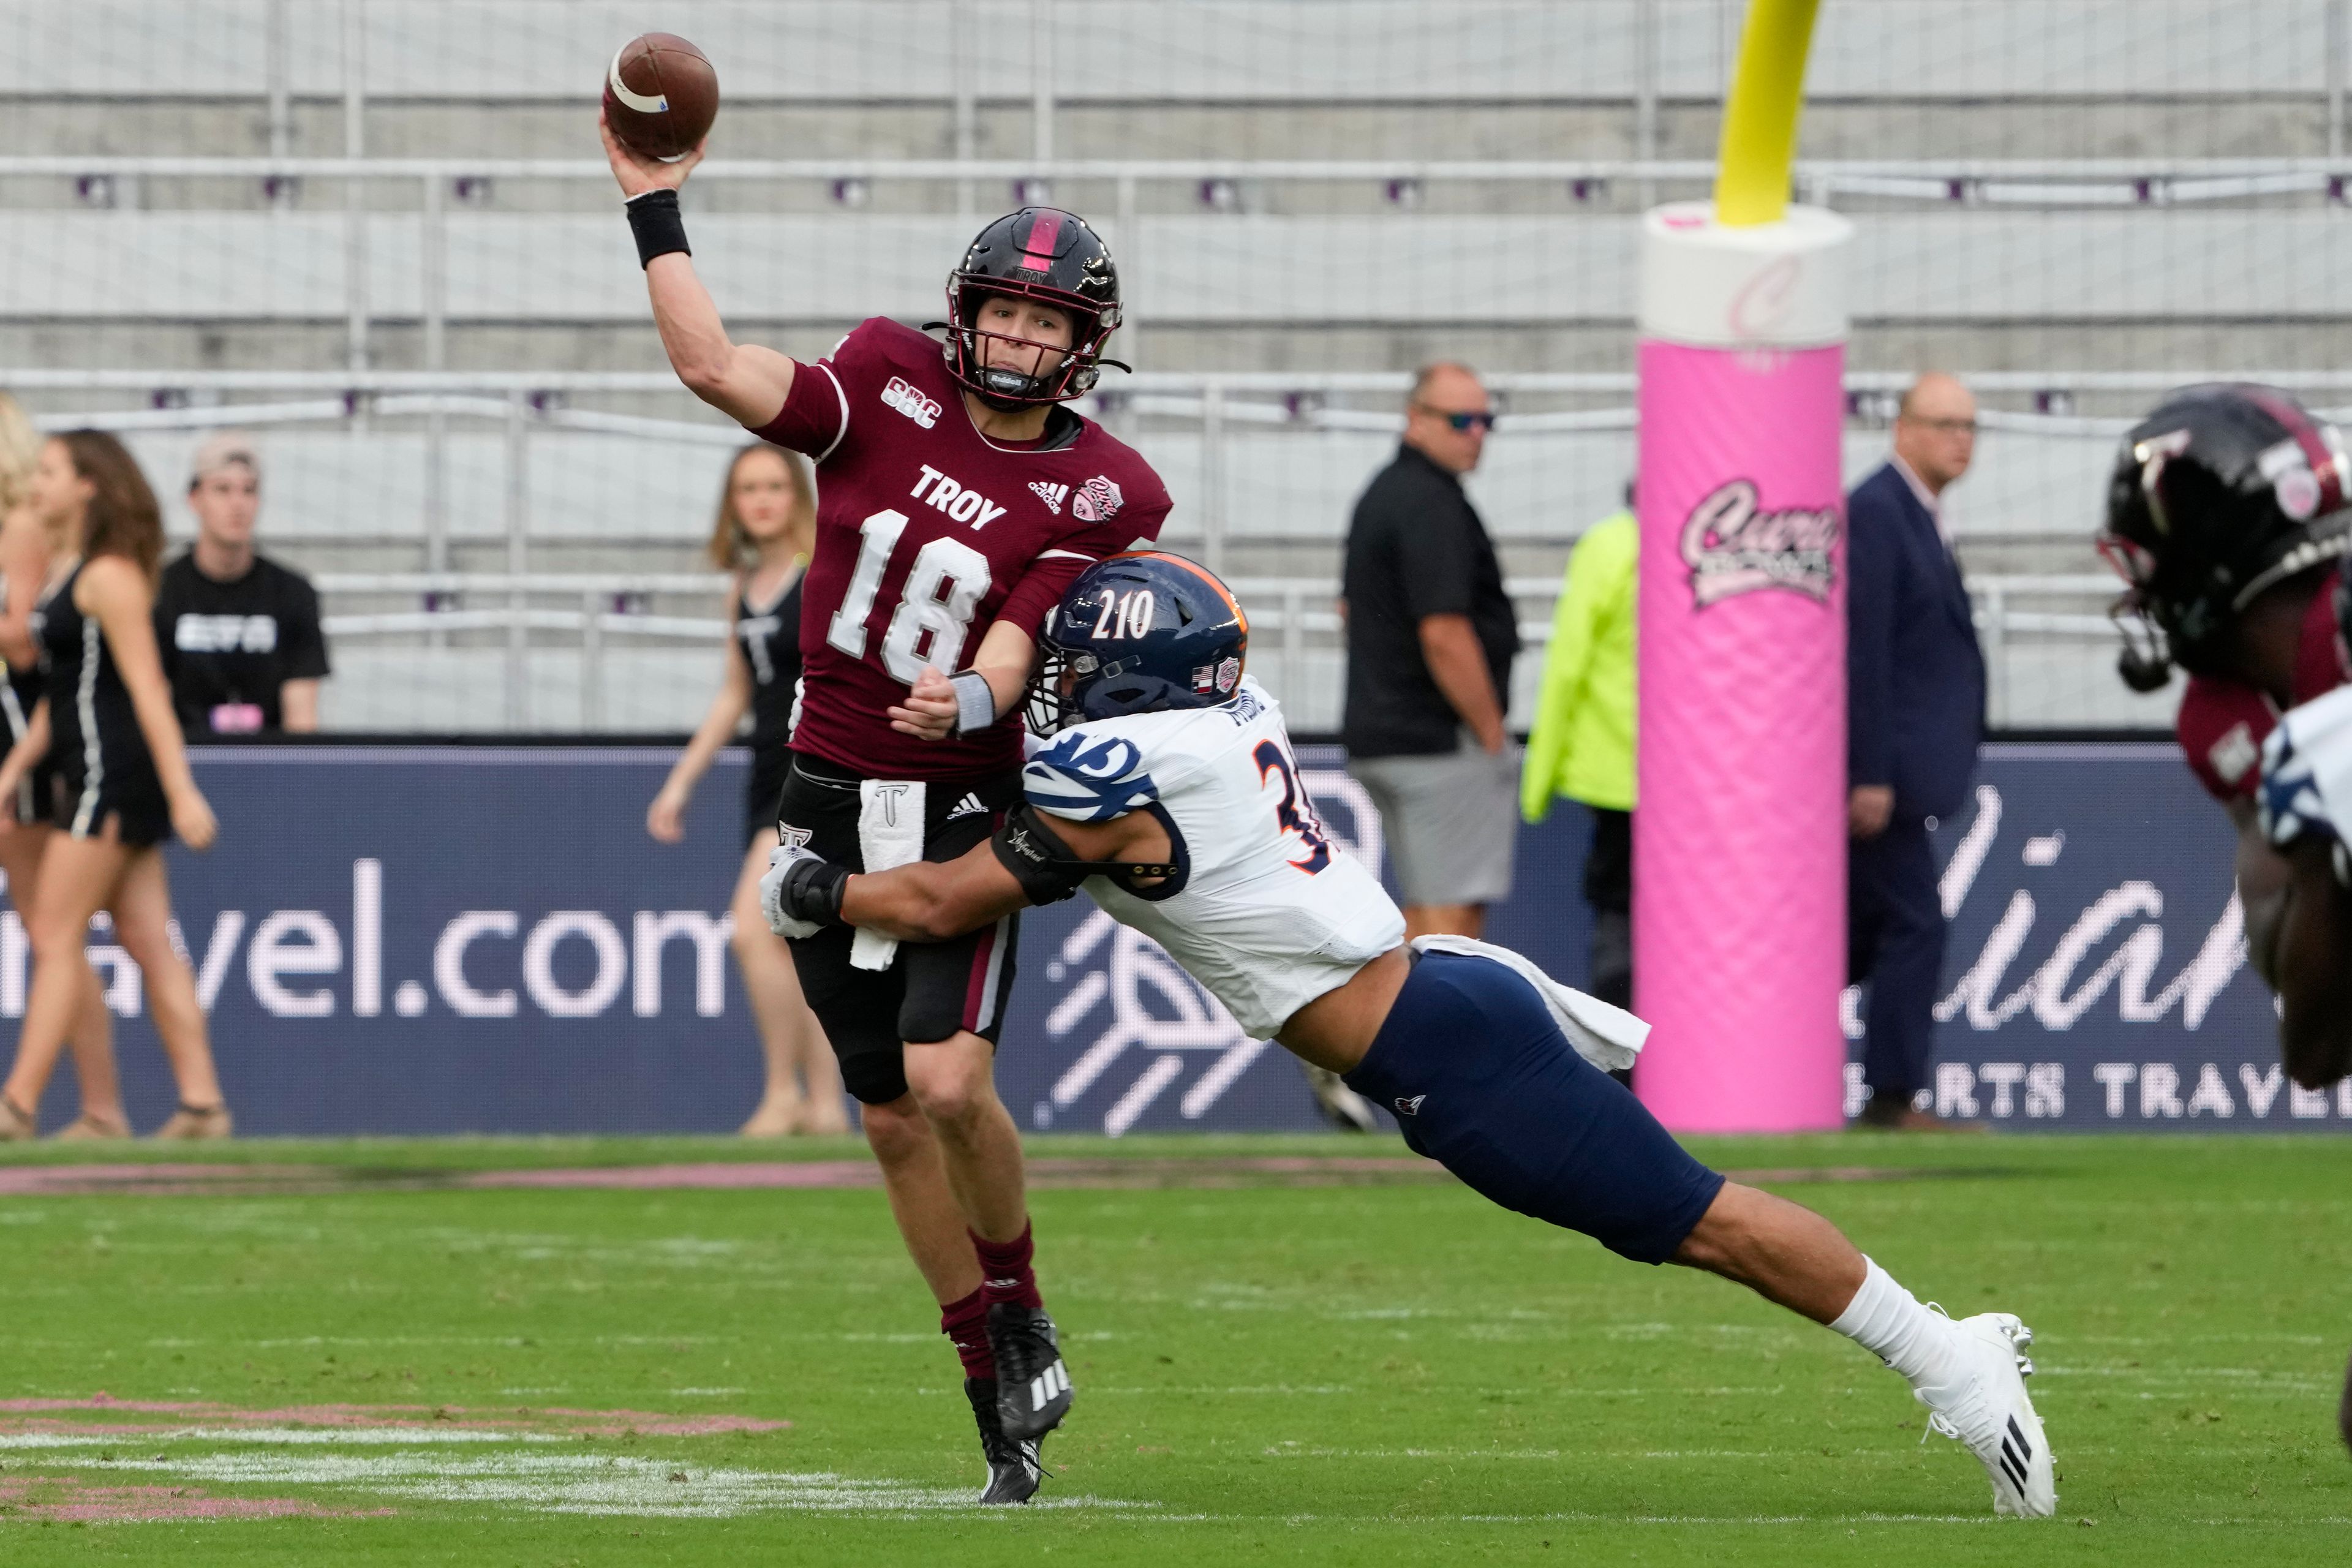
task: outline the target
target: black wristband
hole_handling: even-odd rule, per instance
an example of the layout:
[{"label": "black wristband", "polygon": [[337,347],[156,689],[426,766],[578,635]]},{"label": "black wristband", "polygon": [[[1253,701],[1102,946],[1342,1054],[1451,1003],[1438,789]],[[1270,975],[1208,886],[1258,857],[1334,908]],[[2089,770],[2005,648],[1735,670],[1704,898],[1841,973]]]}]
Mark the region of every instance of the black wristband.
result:
[{"label": "black wristband", "polygon": [[797,861],[785,875],[780,901],[785,913],[796,919],[824,924],[839,924],[845,885],[850,874],[843,868],[828,861],[812,858]]},{"label": "black wristband", "polygon": [[691,254],[683,226],[677,192],[674,189],[658,188],[627,199],[625,205],[642,267],[649,267],[652,258],[672,253]]}]

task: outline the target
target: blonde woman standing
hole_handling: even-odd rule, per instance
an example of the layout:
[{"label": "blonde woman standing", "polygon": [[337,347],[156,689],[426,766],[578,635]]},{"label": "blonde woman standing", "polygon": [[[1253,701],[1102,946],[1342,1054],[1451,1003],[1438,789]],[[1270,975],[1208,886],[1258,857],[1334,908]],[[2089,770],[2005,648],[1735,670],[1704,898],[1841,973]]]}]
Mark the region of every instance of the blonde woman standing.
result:
[{"label": "blonde woman standing", "polygon": [[192,973],[170,940],[171,900],[161,845],[174,833],[199,852],[213,845],[217,823],[192,776],[155,641],[151,611],[163,541],[159,505],[132,457],[112,435],[80,429],[50,438],[42,447],[30,490],[31,508],[47,525],[79,542],[79,556],[46,593],[35,613],[47,674],[47,696],[0,770],[0,806],[9,805],[54,741],[58,775],[52,820],[60,830],[45,848],[29,929],[37,963],[16,1058],[0,1091],[0,1136],[29,1137],[36,1108],[84,1000],[95,984],[85,945],[90,921],[101,909],[111,913],[117,940],[142,970],[148,1004],[179,1089],[179,1109],[156,1135],[164,1138],[227,1138],[231,1131]]},{"label": "blonde woman standing", "polygon": [[740,1131],[747,1137],[844,1133],[847,1129],[839,1070],[821,1026],[805,1004],[788,945],[771,932],[760,907],[759,884],[777,839],[777,802],[790,761],[788,746],[801,664],[799,647],[801,579],[814,540],[816,500],[803,459],[763,441],[740,448],[729,470],[709,549],[715,564],[736,573],[724,684],[647,812],[647,831],[665,845],[681,842],[685,810],[698,784],[750,712],[752,769],[745,797],[746,851],[731,903],[732,942],[765,1054],[768,1083],[761,1104]]},{"label": "blonde woman standing", "polygon": [[[5,684],[0,684],[0,715],[5,715],[9,747],[25,739],[46,690],[32,624],[36,605],[51,584],[53,570],[76,552],[73,540],[59,537],[29,504],[33,475],[40,454],[42,440],[15,399],[0,392],[0,661],[5,661]],[[70,1037],[81,1100],[81,1114],[56,1136],[68,1141],[129,1137],[112,1049],[110,1016],[95,976],[74,1013]],[[10,897],[29,931],[44,853],[54,831],[47,819],[55,771],[47,756],[31,764],[13,803],[13,819],[0,816],[0,870],[5,870]],[[0,1131],[13,1126],[0,1117]]]}]

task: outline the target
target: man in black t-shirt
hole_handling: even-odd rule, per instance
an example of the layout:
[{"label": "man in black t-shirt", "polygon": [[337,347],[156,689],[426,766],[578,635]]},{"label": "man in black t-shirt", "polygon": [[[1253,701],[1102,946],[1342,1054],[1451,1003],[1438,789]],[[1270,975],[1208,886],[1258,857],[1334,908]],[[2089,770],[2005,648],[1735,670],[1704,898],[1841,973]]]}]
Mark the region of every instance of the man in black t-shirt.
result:
[{"label": "man in black t-shirt", "polygon": [[258,458],[249,437],[225,431],[202,443],[193,463],[187,499],[199,525],[194,545],[163,568],[154,610],[156,635],[182,728],[191,742],[273,731],[312,731],[319,726],[319,681],[330,672],[315,590],[302,575],[258,555],[253,542],[258,503]]},{"label": "man in black t-shirt", "polygon": [[1475,373],[1459,364],[1441,363],[1416,376],[1402,447],[1358,500],[1348,536],[1343,584],[1348,653],[1343,733],[1350,769],[1377,807],[1410,934],[1481,935],[1485,906],[1508,894],[1517,818],[1517,752],[1505,726],[1511,662],[1519,647],[1515,616],[1493,545],[1460,480],[1477,463],[1495,416]]}]

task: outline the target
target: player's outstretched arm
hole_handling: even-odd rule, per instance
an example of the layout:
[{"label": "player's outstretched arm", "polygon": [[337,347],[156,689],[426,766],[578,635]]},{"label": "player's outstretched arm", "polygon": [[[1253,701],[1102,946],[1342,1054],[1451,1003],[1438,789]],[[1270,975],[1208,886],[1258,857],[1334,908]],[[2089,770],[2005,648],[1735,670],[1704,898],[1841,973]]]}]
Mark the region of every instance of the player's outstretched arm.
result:
[{"label": "player's outstretched arm", "polygon": [[2291,1079],[2306,1089],[2322,1089],[2352,1073],[2352,895],[2336,879],[2332,864],[2334,843],[2311,837],[2296,843],[2291,849],[2292,877],[2278,920],[2275,952],[2276,984],[2282,1005],[2281,1039],[2283,1059]]},{"label": "player's outstretched arm", "polygon": [[[656,323],[671,363],[681,382],[698,397],[754,429],[771,423],[782,409],[797,366],[789,357],[764,347],[731,343],[714,301],[696,274],[688,252],[677,249],[647,260],[646,273]],[[705,155],[700,144],[677,163],[667,164],[640,156],[619,141],[600,113],[600,132],[612,169],[626,200],[633,202],[663,192],[675,193]]]},{"label": "player's outstretched arm", "polygon": [[1017,813],[994,837],[951,862],[917,862],[879,873],[852,874],[802,847],[777,848],[761,885],[762,903],[772,928],[780,935],[804,940],[827,924],[851,924],[903,941],[944,942],[994,922],[1024,907],[1066,899],[1088,874],[1108,866],[1150,866],[1165,862],[1171,850],[1166,829],[1148,814],[1132,813],[1096,825],[1054,819],[1050,826],[1026,809]]},{"label": "player's outstretched arm", "polygon": [[847,923],[902,940],[923,942],[946,941],[990,924],[1030,904],[1025,890],[986,843],[950,862],[916,862],[881,874],[851,876],[844,889],[840,919]]}]

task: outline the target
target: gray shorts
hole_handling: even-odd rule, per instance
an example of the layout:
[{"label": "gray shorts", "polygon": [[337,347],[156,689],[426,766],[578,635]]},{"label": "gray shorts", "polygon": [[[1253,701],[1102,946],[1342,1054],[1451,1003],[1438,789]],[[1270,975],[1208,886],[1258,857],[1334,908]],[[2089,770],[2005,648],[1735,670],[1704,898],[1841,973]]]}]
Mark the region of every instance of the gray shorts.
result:
[{"label": "gray shorts", "polygon": [[1514,743],[1499,756],[1490,755],[1465,734],[1455,752],[1349,759],[1347,771],[1363,785],[1380,815],[1385,846],[1404,905],[1484,904],[1503,900],[1511,889],[1521,752]]}]

